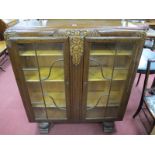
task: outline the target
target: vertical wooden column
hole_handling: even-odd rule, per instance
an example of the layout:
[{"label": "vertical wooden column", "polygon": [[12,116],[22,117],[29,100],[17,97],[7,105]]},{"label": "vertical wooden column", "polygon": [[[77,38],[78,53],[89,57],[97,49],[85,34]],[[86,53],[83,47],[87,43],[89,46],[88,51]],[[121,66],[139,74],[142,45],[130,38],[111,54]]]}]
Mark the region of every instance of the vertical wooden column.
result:
[{"label": "vertical wooden column", "polygon": [[71,107],[72,111],[71,112],[72,118],[71,116],[72,120],[72,121],[76,121],[76,122],[80,121],[80,106],[82,94],[82,74],[83,62],[81,62],[78,66],[72,65],[74,64],[70,65],[71,69],[71,77],[70,75],[71,81],[71,86],[70,84],[71,92],[71,105],[72,103]]},{"label": "vertical wooden column", "polygon": [[83,36],[77,35],[73,36],[68,37],[70,38],[70,68],[71,72],[70,74],[71,82],[70,86],[71,90],[71,106],[72,112],[71,110],[72,119],[73,123],[74,121],[79,122],[80,120],[80,105],[82,98],[82,83],[83,77],[82,79],[83,67],[83,57],[84,47],[83,49],[84,43],[83,39],[84,40]]}]

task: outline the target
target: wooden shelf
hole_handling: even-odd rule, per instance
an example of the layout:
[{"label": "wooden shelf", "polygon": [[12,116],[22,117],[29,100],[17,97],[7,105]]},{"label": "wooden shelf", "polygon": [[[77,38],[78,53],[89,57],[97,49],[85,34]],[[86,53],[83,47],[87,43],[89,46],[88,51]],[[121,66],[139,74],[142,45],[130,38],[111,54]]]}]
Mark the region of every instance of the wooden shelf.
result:
[{"label": "wooden shelf", "polygon": [[51,107],[44,109],[46,108],[38,107],[33,107],[35,118],[35,120],[45,120],[49,119],[54,120],[66,120],[67,118],[66,110],[62,110],[52,107],[54,108],[49,108]]},{"label": "wooden shelf", "polygon": [[[63,82],[64,80],[64,69],[61,67],[56,67],[52,68],[51,73],[48,79],[44,80],[42,79],[46,79],[44,78],[48,77],[50,69],[50,68],[45,67],[40,69],[41,79],[44,81],[49,82],[47,81],[52,82]],[[34,69],[23,69],[25,76],[26,81],[29,82],[39,82],[39,73],[37,68],[32,68]]]},{"label": "wooden shelf", "polygon": [[40,107],[45,108],[45,106],[46,103],[46,107],[56,107],[53,102],[51,98],[48,96],[51,96],[54,100],[57,106],[61,108],[65,108],[66,107],[65,94],[64,92],[47,92],[47,94],[45,90],[44,92],[45,105],[44,103],[43,101],[44,101],[41,93],[34,92],[31,94],[32,106],[33,107]]},{"label": "wooden shelf", "polygon": [[[105,107],[107,105],[108,99],[108,90],[107,92],[99,91],[90,91],[92,92],[88,92],[87,101],[87,107],[91,107],[95,106],[100,97],[103,96],[99,102],[100,103],[96,106],[99,107]],[[108,106],[119,106],[122,94],[122,91],[111,91],[109,98],[109,101]]]},{"label": "wooden shelf", "polygon": [[[61,50],[41,50],[39,51],[38,49],[37,54],[37,56],[62,56],[63,55],[63,51]],[[20,51],[20,56],[35,56],[35,51],[33,50],[30,50],[26,51]]]},{"label": "wooden shelf", "polygon": [[[89,77],[88,81],[104,81],[109,79],[109,81],[112,77],[112,68],[106,67],[107,68],[103,68],[103,74],[105,78],[105,80],[103,77],[101,73],[101,71],[99,67],[89,67]],[[125,67],[125,69],[120,68],[119,70],[119,68],[115,68],[113,72],[113,79],[111,80],[126,80],[128,72],[128,71]]]},{"label": "wooden shelf", "polygon": [[119,111],[119,107],[117,106],[109,106],[108,108],[102,107],[97,107],[92,110],[87,110],[86,115],[86,119],[89,120],[91,119],[92,121],[95,117],[95,119],[97,118],[101,120],[102,120],[106,118],[115,119],[119,116],[117,116]]},{"label": "wooden shelf", "polygon": [[[45,107],[44,103],[32,103],[32,107],[41,108],[45,108]],[[46,104],[46,108],[54,108],[55,106],[53,104],[47,103]],[[66,108],[66,106],[58,106],[61,108]]]},{"label": "wooden shelf", "polygon": [[[112,68],[107,67],[103,68],[103,72],[105,79],[102,76],[101,71],[99,67],[90,67],[89,70],[89,80],[87,81],[103,81],[110,80],[112,75]],[[58,67],[54,67],[52,70],[50,75],[48,79],[43,81],[50,82],[63,82],[64,80],[64,73],[63,68]],[[25,76],[27,82],[39,82],[39,76],[38,69],[36,68],[27,68],[23,69]],[[122,80],[126,80],[127,75],[128,73],[128,69],[124,68],[125,69],[119,68],[115,68],[113,74],[113,80],[118,80],[116,81]],[[46,79],[44,78],[48,77],[48,76],[50,69],[46,67],[40,69],[41,77],[41,79]]]},{"label": "wooden shelf", "polygon": [[[115,51],[111,50],[90,50],[90,55],[93,56],[110,56],[115,55]],[[118,51],[116,55],[119,56],[131,56],[132,54],[132,52],[128,50],[120,50],[122,51]]]}]

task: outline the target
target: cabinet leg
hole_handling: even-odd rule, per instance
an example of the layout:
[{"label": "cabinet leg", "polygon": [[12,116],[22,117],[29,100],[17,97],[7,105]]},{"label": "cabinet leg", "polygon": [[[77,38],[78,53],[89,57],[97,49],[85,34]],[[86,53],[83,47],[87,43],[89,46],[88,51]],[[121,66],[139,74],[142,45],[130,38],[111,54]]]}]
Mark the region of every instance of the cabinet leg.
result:
[{"label": "cabinet leg", "polygon": [[50,126],[51,126],[51,123],[49,122],[42,122],[38,124],[39,128],[41,134],[48,134]]},{"label": "cabinet leg", "polygon": [[113,121],[108,121],[106,122],[107,121],[103,122],[103,131],[106,133],[110,133],[114,132],[114,128],[115,126]]}]

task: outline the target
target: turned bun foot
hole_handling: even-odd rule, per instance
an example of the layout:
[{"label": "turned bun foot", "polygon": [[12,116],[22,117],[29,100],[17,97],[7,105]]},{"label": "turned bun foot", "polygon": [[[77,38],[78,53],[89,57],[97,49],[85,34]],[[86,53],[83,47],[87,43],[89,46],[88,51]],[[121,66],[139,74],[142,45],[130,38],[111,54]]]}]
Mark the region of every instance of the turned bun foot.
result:
[{"label": "turned bun foot", "polygon": [[52,123],[46,122],[42,122],[38,124],[39,128],[41,134],[48,134],[49,132],[49,128],[51,124]]},{"label": "turned bun foot", "polygon": [[103,131],[106,133],[110,133],[114,132],[114,126],[115,128],[114,122],[103,122]]}]

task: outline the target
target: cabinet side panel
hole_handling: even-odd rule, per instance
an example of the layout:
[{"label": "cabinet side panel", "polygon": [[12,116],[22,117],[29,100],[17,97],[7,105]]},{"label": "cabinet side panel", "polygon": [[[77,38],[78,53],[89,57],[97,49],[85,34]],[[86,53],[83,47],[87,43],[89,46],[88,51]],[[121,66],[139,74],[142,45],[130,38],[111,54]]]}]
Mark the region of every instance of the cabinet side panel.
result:
[{"label": "cabinet side panel", "polygon": [[119,110],[120,112],[118,116],[119,120],[122,120],[127,106],[128,104],[128,102],[132,88],[134,80],[136,75],[139,62],[142,52],[145,40],[145,35],[142,35],[142,38],[138,41],[137,41],[135,50],[135,54],[133,58],[133,63],[129,71],[131,73],[130,76],[128,83],[126,87],[126,92],[125,92],[126,94],[121,105]]}]

